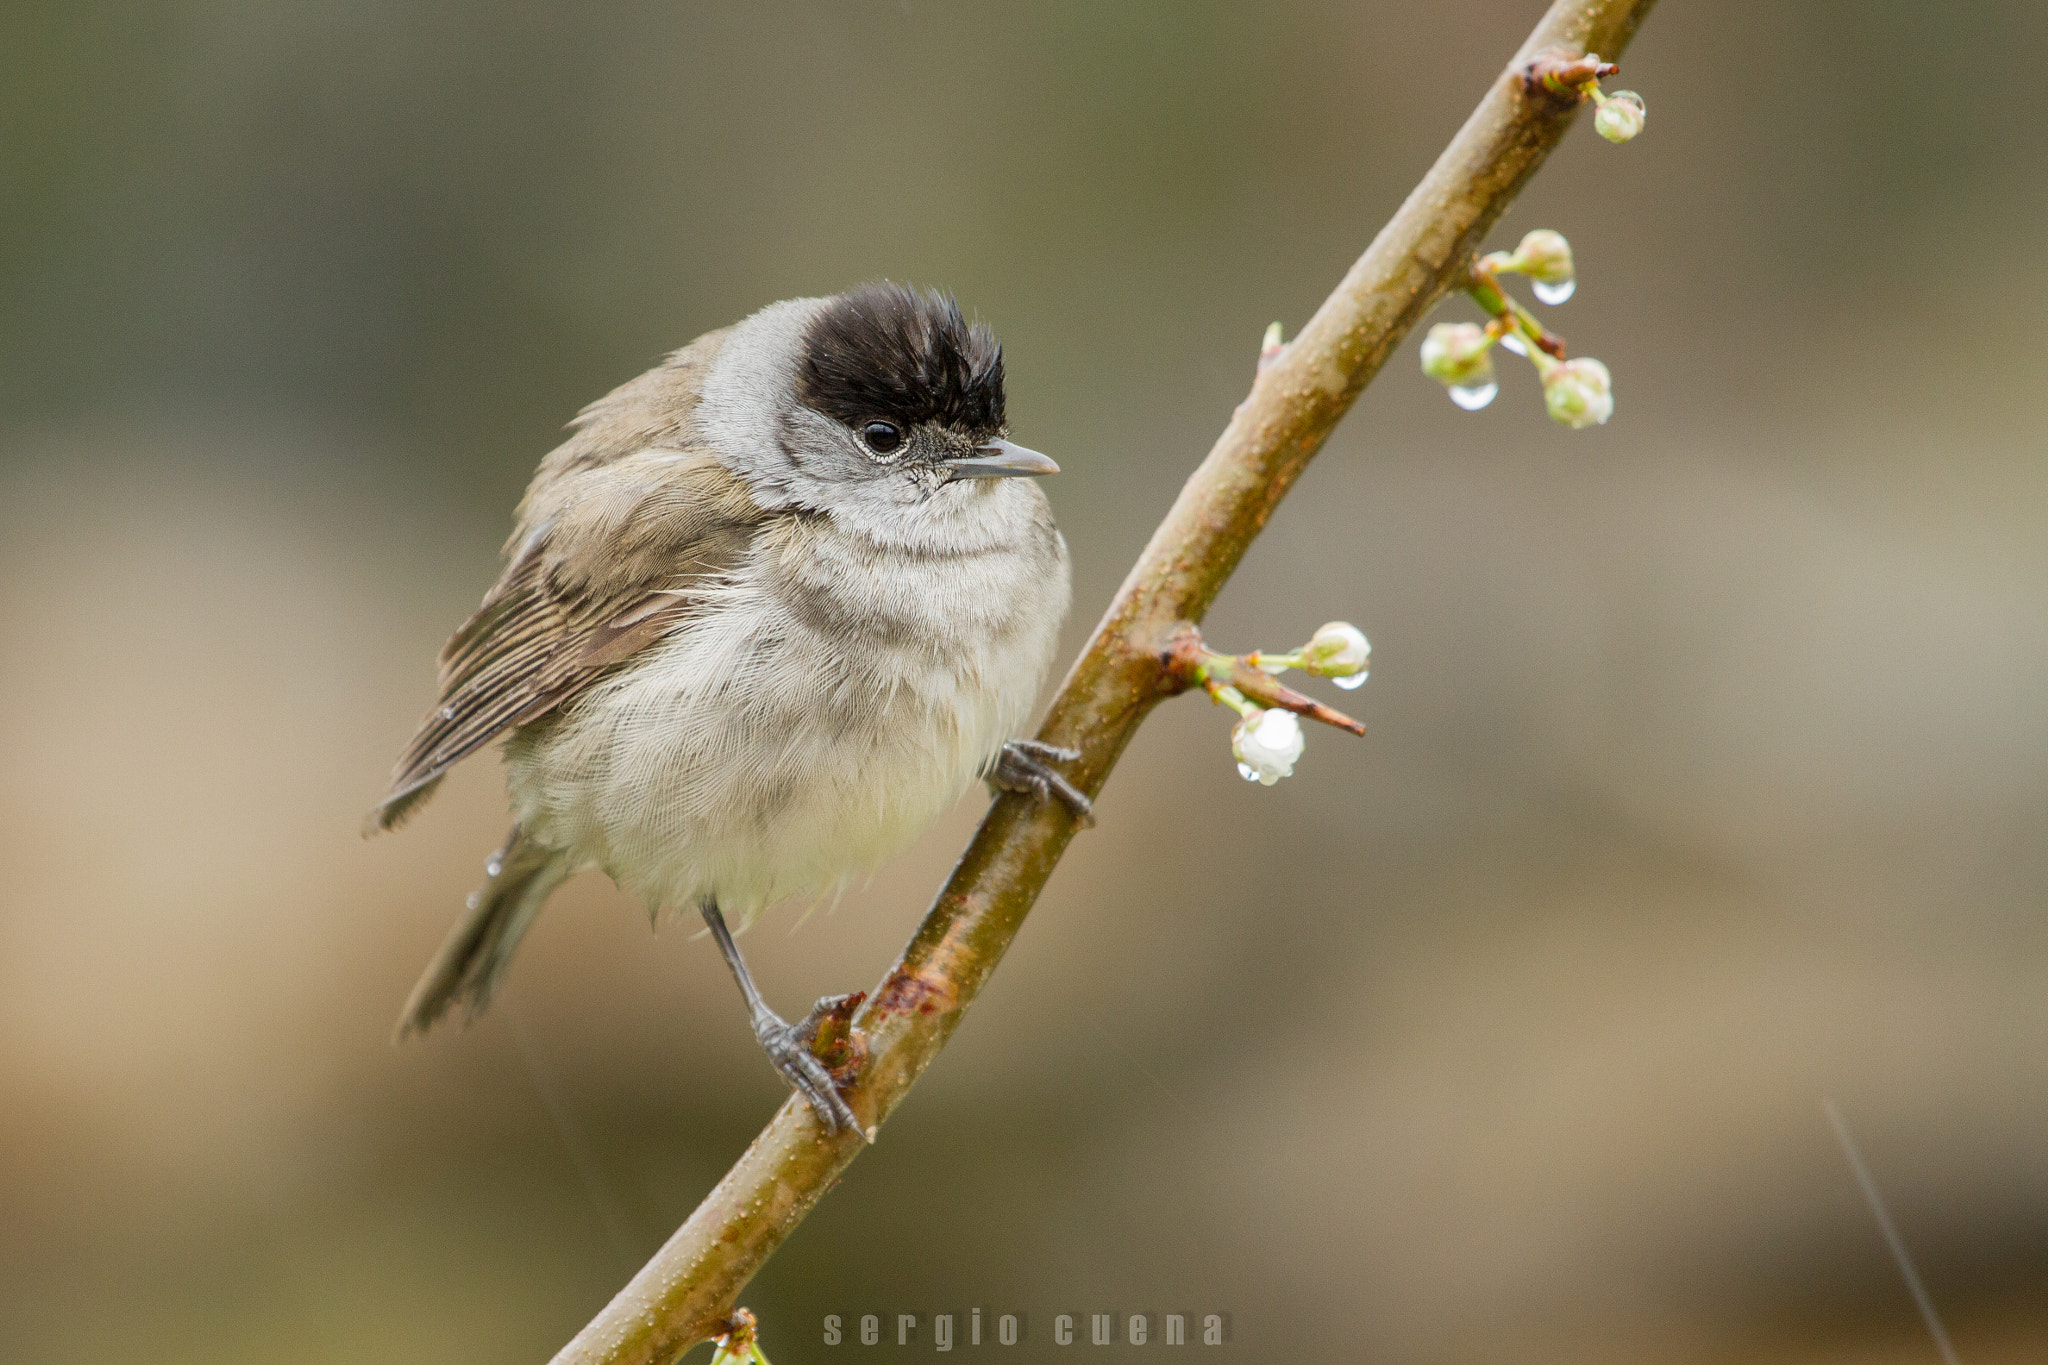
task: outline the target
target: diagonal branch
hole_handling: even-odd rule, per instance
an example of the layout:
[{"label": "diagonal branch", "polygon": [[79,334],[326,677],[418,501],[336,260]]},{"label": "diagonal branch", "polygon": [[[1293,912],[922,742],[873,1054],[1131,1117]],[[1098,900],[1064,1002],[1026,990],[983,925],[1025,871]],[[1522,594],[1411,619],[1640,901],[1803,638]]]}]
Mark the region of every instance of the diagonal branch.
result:
[{"label": "diagonal branch", "polygon": [[[1062,686],[1038,737],[1081,751],[1068,773],[1085,792],[1096,794],[1149,709],[1183,687],[1170,658],[1177,635],[1206,611],[1276,507],[1361,391],[1408,332],[1449,289],[1464,287],[1477,245],[1563,135],[1578,104],[1546,87],[1533,62],[1620,53],[1654,0],[1557,0],[1436,163],[1291,345],[1261,367],[1251,391],[1157,529]],[[557,1355],[554,1365],[656,1365],[719,1333],[741,1289],[866,1145],[860,1134],[824,1135],[805,1101],[793,1096],[688,1220],[604,1310]],[[1005,951],[1078,826],[1063,804],[1005,796],[995,803],[902,956],[854,1019],[867,1055],[845,1097],[867,1125],[881,1124],[941,1048]]]}]

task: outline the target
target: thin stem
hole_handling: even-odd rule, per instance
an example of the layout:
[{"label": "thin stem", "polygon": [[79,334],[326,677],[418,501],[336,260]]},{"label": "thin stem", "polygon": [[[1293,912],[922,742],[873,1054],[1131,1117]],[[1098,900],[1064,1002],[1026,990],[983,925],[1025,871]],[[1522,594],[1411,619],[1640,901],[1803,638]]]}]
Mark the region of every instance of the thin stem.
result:
[{"label": "thin stem", "polygon": [[1226,683],[1210,680],[1203,685],[1214,703],[1228,707],[1242,716],[1247,716],[1259,708],[1249,700],[1236,688]]},{"label": "thin stem", "polygon": [[1509,303],[1513,318],[1526,340],[1538,350],[1561,360],[1565,358],[1565,343],[1563,338],[1549,331],[1544,325],[1527,307],[1516,300],[1510,299]]},{"label": "thin stem", "polygon": [[[1389,355],[1448,290],[1465,287],[1477,246],[1564,134],[1579,104],[1547,91],[1536,68],[1543,53],[1621,52],[1654,0],[1557,0],[1428,173],[1299,334],[1255,378],[1251,392],[1183,489],[1127,578],[1051,705],[1039,739],[1080,750],[1067,774],[1093,798],[1152,706],[1182,688],[1169,665],[1173,643],[1188,625],[1199,622],[1285,494]],[[556,1357],[557,1365],[661,1365],[719,1332],[741,1289],[866,1145],[859,1134],[825,1135],[805,1101],[793,1095],[735,1165],[649,1263]],[[940,1050],[1001,958],[1078,826],[1065,804],[998,797],[906,950],[854,1019],[869,1054],[846,1097],[865,1124],[880,1125]]]},{"label": "thin stem", "polygon": [[1260,655],[1233,656],[1212,651],[1203,643],[1199,630],[1191,624],[1183,626],[1163,652],[1168,674],[1163,686],[1166,695],[1200,686],[1215,700],[1248,716],[1252,710],[1273,707],[1285,709],[1359,736],[1365,734],[1364,724],[1280,683],[1277,678],[1260,666]]},{"label": "thin stem", "polygon": [[1559,359],[1565,358],[1565,343],[1563,338],[1549,331],[1533,313],[1501,287],[1492,259],[1500,253],[1492,253],[1474,263],[1465,286],[1468,296],[1494,319],[1487,330],[1494,339],[1508,330],[1517,330],[1533,348]]}]

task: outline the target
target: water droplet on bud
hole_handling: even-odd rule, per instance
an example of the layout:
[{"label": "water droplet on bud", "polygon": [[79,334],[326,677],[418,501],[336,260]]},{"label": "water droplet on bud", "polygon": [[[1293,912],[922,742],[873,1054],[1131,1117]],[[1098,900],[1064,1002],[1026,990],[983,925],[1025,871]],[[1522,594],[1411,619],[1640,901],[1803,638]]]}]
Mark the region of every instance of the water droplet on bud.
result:
[{"label": "water droplet on bud", "polygon": [[494,857],[486,862],[485,867],[488,876],[495,878],[501,874],[503,870],[502,862]]},{"label": "water droplet on bud", "polygon": [[1369,669],[1350,675],[1332,679],[1337,687],[1346,690],[1353,690],[1364,684],[1367,680]]},{"label": "water droplet on bud", "polygon": [[1248,781],[1255,782],[1259,780],[1258,773],[1249,765],[1241,762],[1236,765],[1241,777]]},{"label": "water droplet on bud", "polygon": [[1539,301],[1550,306],[1560,305],[1569,300],[1575,292],[1576,284],[1574,278],[1556,282],[1537,281],[1532,283],[1532,291]]},{"label": "water droplet on bud", "polygon": [[1504,349],[1515,355],[1526,357],[1528,353],[1526,345],[1518,334],[1511,332],[1503,335],[1498,344]]},{"label": "water droplet on bud", "polygon": [[1472,386],[1449,386],[1447,391],[1452,401],[1463,410],[1473,411],[1486,407],[1498,393],[1498,383],[1490,381],[1482,385]]}]

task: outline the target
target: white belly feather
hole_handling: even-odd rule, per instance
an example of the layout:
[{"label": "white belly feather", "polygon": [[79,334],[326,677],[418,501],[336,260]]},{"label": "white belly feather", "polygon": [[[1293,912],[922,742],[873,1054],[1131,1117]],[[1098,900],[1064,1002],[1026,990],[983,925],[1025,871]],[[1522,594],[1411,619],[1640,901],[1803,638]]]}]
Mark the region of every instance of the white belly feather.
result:
[{"label": "white belly feather", "polygon": [[779,900],[831,893],[906,845],[969,788],[1004,741],[1022,733],[1052,657],[1068,594],[1065,551],[1047,520],[1020,543],[965,556],[882,555],[838,532],[825,532],[779,565],[763,555],[700,616],[579,696],[562,714],[511,739],[505,751],[515,811],[526,833],[605,871],[656,908],[687,911],[712,898],[738,926]]}]

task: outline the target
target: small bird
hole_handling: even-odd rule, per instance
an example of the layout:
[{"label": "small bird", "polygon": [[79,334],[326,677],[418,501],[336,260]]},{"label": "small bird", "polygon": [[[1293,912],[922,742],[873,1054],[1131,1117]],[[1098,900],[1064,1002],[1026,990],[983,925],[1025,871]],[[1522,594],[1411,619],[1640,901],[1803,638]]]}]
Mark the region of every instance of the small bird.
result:
[{"label": "small bird", "polygon": [[783,301],[698,339],[582,411],[569,438],[543,459],[518,509],[503,574],[440,654],[439,700],[400,759],[368,830],[393,828],[418,809],[452,765],[501,735],[514,823],[487,876],[402,1010],[400,1036],[426,1029],[454,1005],[481,1012],[546,897],[575,872],[599,867],[649,906],[701,914],[741,990],[759,1043],[831,1131],[860,1125],[798,1027],[768,1008],[732,938],[771,903],[827,894],[900,849],[975,782],[1066,804],[1085,821],[1089,802],[1053,765],[1075,754],[1017,737],[1044,683],[1071,595],[1068,552],[1034,476],[1058,472],[1053,460],[1007,440],[1002,347],[944,295],[883,281],[834,296]]}]

